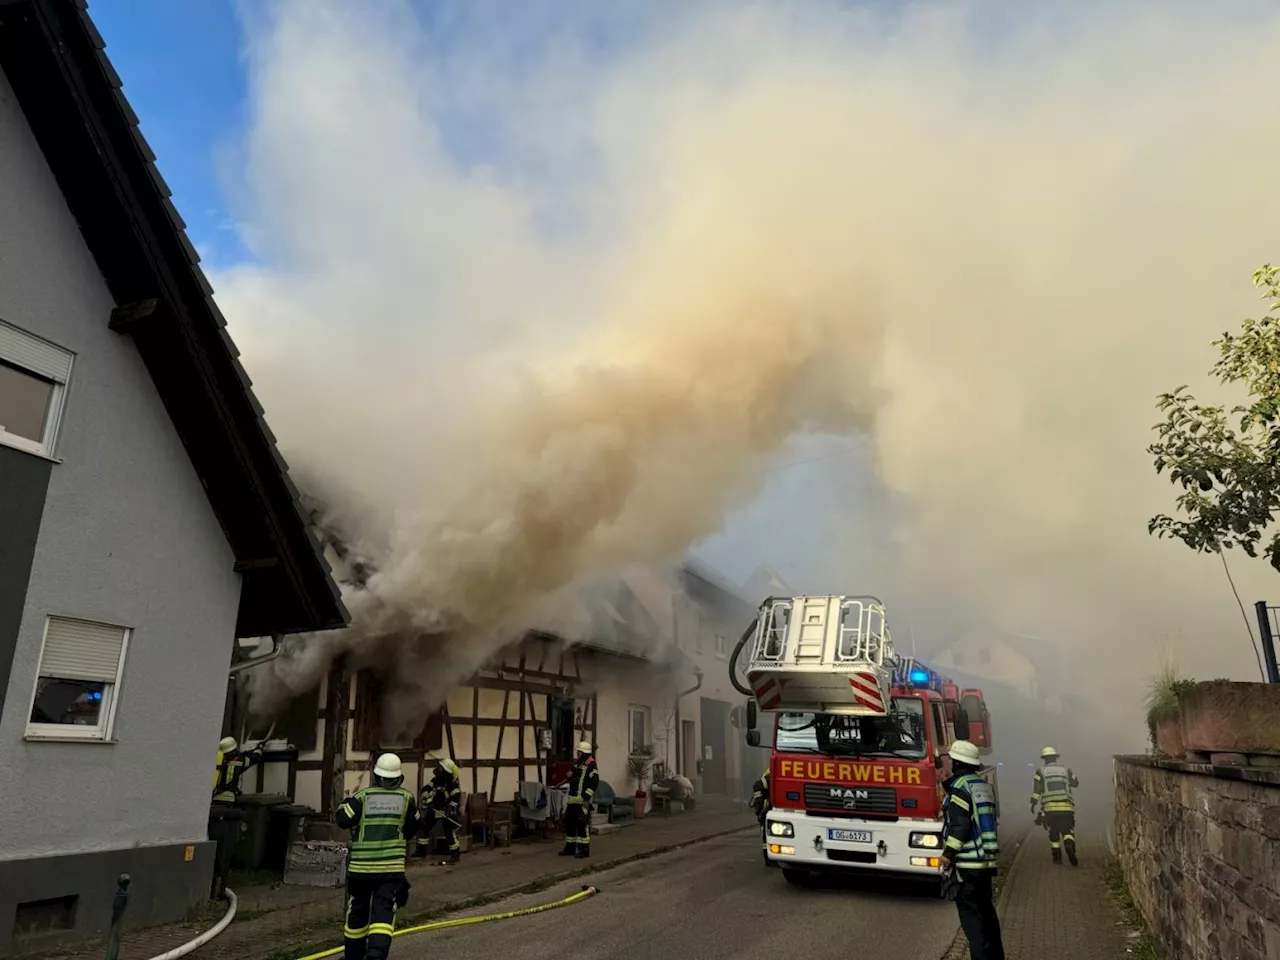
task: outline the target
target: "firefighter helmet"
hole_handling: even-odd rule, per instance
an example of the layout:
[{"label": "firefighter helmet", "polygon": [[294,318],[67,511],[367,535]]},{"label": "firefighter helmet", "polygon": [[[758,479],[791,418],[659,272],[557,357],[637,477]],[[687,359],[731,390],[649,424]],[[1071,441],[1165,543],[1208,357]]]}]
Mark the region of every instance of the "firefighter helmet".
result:
[{"label": "firefighter helmet", "polygon": [[218,747],[219,752],[226,753],[234,751],[238,745],[236,739],[232,737],[224,737],[219,743]]},{"label": "firefighter helmet", "polygon": [[401,761],[397,754],[391,753],[384,753],[378,759],[374,769],[374,775],[382,779],[395,780],[401,778],[403,774]]},{"label": "firefighter helmet", "polygon": [[577,750],[581,753],[586,753],[588,754],[592,752],[592,744],[588,741],[582,740],[577,745]]},{"label": "firefighter helmet", "polygon": [[956,740],[950,745],[949,756],[955,761],[973,766],[981,765],[980,755],[977,746],[967,740]]},{"label": "firefighter helmet", "polygon": [[1040,752],[1041,759],[1047,759],[1059,756],[1058,750],[1051,746],[1047,746]]},{"label": "firefighter helmet", "polygon": [[439,766],[448,774],[453,775],[457,772],[458,768],[456,763],[450,758],[446,757],[439,761]]}]

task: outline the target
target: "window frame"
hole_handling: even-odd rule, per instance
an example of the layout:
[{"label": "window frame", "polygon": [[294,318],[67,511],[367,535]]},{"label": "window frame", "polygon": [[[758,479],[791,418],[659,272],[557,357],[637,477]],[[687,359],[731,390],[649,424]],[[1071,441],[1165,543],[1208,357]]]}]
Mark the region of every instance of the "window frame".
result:
[{"label": "window frame", "polygon": [[[24,740],[35,741],[87,742],[113,743],[115,726],[124,667],[133,633],[133,628],[105,621],[47,613],[44,619],[40,649],[32,682],[32,689],[27,708]],[[46,676],[42,671],[50,623],[54,618],[97,625],[121,630],[123,635],[114,680],[104,683],[103,704],[99,724],[92,725],[34,723],[30,718],[34,709],[41,677]],[[71,679],[48,674],[53,679]]]},{"label": "window frame", "polygon": [[[627,712],[628,746],[628,756],[642,755],[639,753],[651,744],[650,737],[652,731],[651,712],[648,706],[636,704],[629,704]],[[642,741],[639,745],[634,743],[635,725],[634,718],[638,715],[642,718],[644,727]]]},{"label": "window frame", "polygon": [[66,397],[76,357],[75,353],[6,321],[0,318],[0,333],[10,331],[14,339],[26,341],[38,351],[57,351],[65,360],[65,372],[59,376],[37,370],[13,353],[0,347],[0,361],[24,374],[53,383],[53,387],[45,417],[42,436],[39,441],[9,433],[0,426],[0,445],[52,460],[57,460],[55,453],[66,404]]},{"label": "window frame", "polygon": [[728,637],[724,634],[718,632],[714,634],[715,644],[715,656],[722,660],[728,660],[730,650],[729,646]]}]

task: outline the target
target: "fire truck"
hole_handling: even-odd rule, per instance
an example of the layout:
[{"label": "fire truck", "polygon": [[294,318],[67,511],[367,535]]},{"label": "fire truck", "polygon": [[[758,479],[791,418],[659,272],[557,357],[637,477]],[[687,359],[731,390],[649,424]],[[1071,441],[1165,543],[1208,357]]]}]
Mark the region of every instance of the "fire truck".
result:
[{"label": "fire truck", "polygon": [[[980,689],[961,687],[921,662],[896,656],[881,601],[869,596],[803,596],[767,599],[733,651],[729,669],[735,687],[746,696],[745,723],[747,744],[761,746],[760,712],[773,716],[768,815],[765,824],[766,857],[792,883],[803,883],[815,874],[834,869],[884,872],[936,882],[941,850],[944,761],[951,741],[969,738],[985,756],[991,754],[991,721]],[[738,661],[747,647],[746,686],[738,677]],[[994,763],[983,772],[995,786]]]}]

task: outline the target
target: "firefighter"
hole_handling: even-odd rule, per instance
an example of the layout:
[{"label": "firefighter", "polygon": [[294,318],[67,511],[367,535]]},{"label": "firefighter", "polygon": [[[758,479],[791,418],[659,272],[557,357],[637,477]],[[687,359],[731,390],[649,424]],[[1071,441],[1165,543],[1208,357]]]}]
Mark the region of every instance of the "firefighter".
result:
[{"label": "firefighter", "polygon": [[592,802],[599,785],[599,776],[596,762],[592,753],[592,743],[582,740],[577,746],[578,752],[569,782],[569,789],[564,817],[565,845],[559,855],[583,858],[589,857]]},{"label": "firefighter", "polygon": [[459,829],[460,825],[460,798],[461,794],[458,765],[451,759],[446,757],[436,765],[431,781],[423,787],[420,799],[420,807],[424,821],[422,836],[417,845],[416,856],[420,858],[427,856],[435,826],[439,825],[447,842],[450,864],[458,863],[460,859]]},{"label": "firefighter", "polygon": [[1048,829],[1052,861],[1061,866],[1063,846],[1072,867],[1079,866],[1074,835],[1075,817],[1072,789],[1080,785],[1072,770],[1059,762],[1058,752],[1051,746],[1046,746],[1041,753],[1042,767],[1035,773],[1031,798],[1031,812],[1036,815],[1036,825],[1043,824]]},{"label": "firefighter", "polygon": [[225,737],[219,742],[213,787],[213,801],[229,803],[234,802],[241,796],[240,780],[245,771],[260,761],[263,753],[261,746],[246,754],[240,751],[237,741],[232,737]]},{"label": "firefighter", "polygon": [[980,772],[981,762],[977,746],[966,740],[956,740],[951,746],[952,775],[944,784],[946,794],[943,805],[944,839],[941,868],[943,874],[956,880],[955,897],[960,924],[968,940],[971,960],[1005,960],[999,921],[993,898],[993,886],[999,851],[994,790]]},{"label": "firefighter", "polygon": [[759,778],[753,784],[753,791],[750,803],[760,825],[763,851],[763,857],[766,867],[771,865],[768,856],[768,844],[766,828],[767,813],[770,808],[769,795],[769,784],[770,772],[767,767]]},{"label": "firefighter", "polygon": [[402,764],[397,754],[384,753],[377,760],[373,773],[373,784],[343,801],[336,814],[337,826],[352,832],[348,849],[346,886],[347,902],[344,929],[344,960],[385,960],[389,952],[397,909],[407,904],[408,884],[404,875],[408,842],[418,835],[421,824],[413,795],[403,788]]}]

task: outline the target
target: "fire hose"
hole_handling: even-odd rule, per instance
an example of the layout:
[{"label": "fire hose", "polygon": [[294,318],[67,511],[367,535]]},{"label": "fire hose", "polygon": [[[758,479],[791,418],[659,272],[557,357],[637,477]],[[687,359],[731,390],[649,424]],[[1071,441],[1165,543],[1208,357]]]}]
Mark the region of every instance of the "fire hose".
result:
[{"label": "fire hose", "polygon": [[[580,892],[560,900],[501,913],[472,917],[466,917],[430,922],[394,931],[390,936],[397,937],[413,934],[527,916],[574,904],[599,893],[598,887],[584,885]],[[302,957],[297,960],[320,960],[342,954],[345,946],[339,946]]]}]

